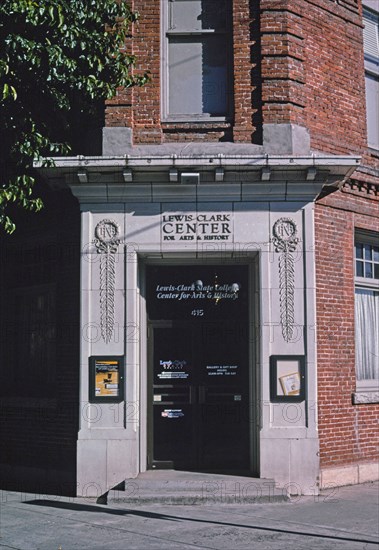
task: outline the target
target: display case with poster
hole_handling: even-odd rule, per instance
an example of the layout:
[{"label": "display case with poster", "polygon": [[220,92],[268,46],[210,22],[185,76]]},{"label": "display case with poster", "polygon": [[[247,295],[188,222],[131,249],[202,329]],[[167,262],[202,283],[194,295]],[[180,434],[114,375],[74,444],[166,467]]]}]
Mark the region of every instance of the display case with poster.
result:
[{"label": "display case with poster", "polygon": [[121,402],[124,397],[124,356],[91,356],[89,359],[89,402],[107,402],[114,403]]},{"label": "display case with poster", "polygon": [[277,355],[270,357],[270,398],[272,402],[288,401],[291,402],[295,401],[299,402],[305,399],[305,356],[281,356]]}]

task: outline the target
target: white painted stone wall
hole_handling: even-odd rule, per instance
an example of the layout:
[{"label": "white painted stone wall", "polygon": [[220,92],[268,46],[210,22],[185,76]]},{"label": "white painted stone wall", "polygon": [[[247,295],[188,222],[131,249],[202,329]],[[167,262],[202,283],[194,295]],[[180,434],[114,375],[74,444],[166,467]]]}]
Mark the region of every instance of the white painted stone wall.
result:
[{"label": "white painted stone wall", "polygon": [[[80,429],[78,439],[78,495],[98,496],[126,478],[134,477],[146,468],[146,442],[147,366],[145,305],[140,292],[143,285],[140,259],[174,259],[203,262],[216,257],[238,262],[248,261],[254,255],[259,254],[259,319],[254,319],[260,334],[258,361],[253,367],[259,370],[259,391],[253,400],[259,404],[260,416],[258,436],[260,471],[261,477],[270,478],[293,493],[313,494],[317,491],[316,484],[319,467],[316,416],[316,368],[313,204],[305,202],[256,201],[246,190],[244,198],[238,185],[224,185],[222,193],[212,185],[195,186],[139,185],[123,202],[82,204],[82,293],[81,314],[82,336],[80,392]],[[116,274],[114,331],[109,344],[102,338],[100,322],[100,257],[94,242],[96,224],[106,219],[116,222],[120,228],[121,240],[115,259]],[[274,223],[282,217],[295,221],[299,241],[294,257],[295,330],[293,338],[287,342],[283,337],[280,321],[279,256],[272,242]],[[104,403],[88,404],[88,357],[93,355],[125,355],[125,400],[120,405]],[[300,403],[270,403],[269,356],[280,355],[306,355],[307,385],[307,401]],[[230,220],[230,239],[218,241],[202,239],[202,228],[197,228],[197,240],[163,240],[162,216],[187,214],[196,217],[199,213],[227,215]]]}]

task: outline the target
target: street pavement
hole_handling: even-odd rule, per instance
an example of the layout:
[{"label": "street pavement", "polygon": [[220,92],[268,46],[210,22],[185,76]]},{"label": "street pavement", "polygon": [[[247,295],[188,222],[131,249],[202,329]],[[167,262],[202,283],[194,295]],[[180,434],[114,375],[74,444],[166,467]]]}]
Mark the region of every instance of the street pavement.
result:
[{"label": "street pavement", "polygon": [[0,524],[0,549],[27,550],[141,550],[150,549],[171,550],[175,549],[280,550],[332,550],[336,549],[357,550],[378,549],[379,505],[379,483],[369,483],[360,485],[332,489],[313,497],[299,497],[286,501],[264,502],[254,504],[235,499],[234,503],[209,500],[197,505],[192,505],[138,502],[128,503],[128,497],[109,501],[107,505],[97,504],[91,499],[50,496],[1,491]]}]

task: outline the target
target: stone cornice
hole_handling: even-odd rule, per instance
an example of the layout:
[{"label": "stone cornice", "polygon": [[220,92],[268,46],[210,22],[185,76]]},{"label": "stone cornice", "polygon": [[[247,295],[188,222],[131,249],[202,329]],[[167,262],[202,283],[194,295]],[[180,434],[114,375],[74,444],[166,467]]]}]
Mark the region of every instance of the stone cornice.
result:
[{"label": "stone cornice", "polygon": [[[81,202],[113,202],[175,200],[183,201],[202,200],[208,201],[223,200],[245,201],[250,200],[265,200],[288,201],[292,200],[313,201],[318,195],[324,185],[330,185],[343,180],[353,173],[360,161],[360,157],[344,156],[330,156],[226,155],[220,154],[194,155],[172,154],[128,155],[117,157],[64,157],[54,159],[55,166],[45,167],[40,164],[35,165],[42,177],[52,185],[68,185]],[[197,182],[181,183],[182,172],[199,174]],[[171,178],[169,172],[173,169],[177,170],[177,178]],[[217,176],[217,169],[222,173]]]}]

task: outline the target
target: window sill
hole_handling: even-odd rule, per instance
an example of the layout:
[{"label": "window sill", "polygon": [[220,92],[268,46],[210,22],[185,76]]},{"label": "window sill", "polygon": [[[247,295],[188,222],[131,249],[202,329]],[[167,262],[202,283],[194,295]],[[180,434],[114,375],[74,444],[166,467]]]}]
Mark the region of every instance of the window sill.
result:
[{"label": "window sill", "polygon": [[191,117],[181,116],[173,117],[166,118],[162,120],[162,124],[166,125],[181,124],[189,124],[193,125],[195,124],[210,125],[223,123],[230,124],[230,120],[224,116],[216,116],[212,117],[204,116],[195,116]]},{"label": "window sill", "polygon": [[352,394],[353,405],[366,404],[372,404],[379,403],[379,390],[365,390],[361,389],[363,390],[358,390]]},{"label": "window sill", "polygon": [[379,149],[378,147],[370,146],[369,144],[368,149],[368,154],[373,157],[378,158],[379,158]]},{"label": "window sill", "polygon": [[368,289],[379,290],[379,280],[374,278],[362,277],[355,276],[355,285],[357,288],[364,289]]}]

